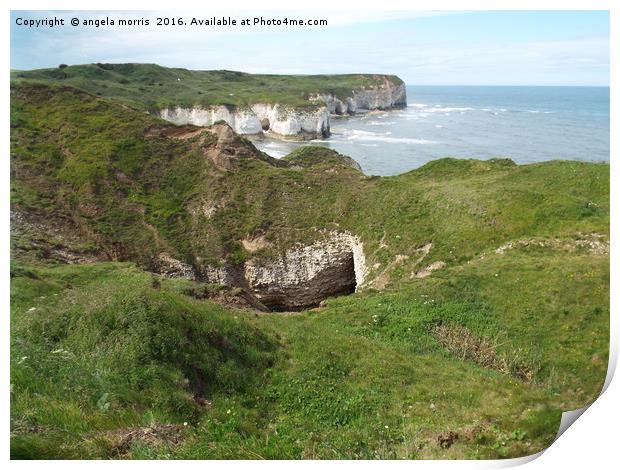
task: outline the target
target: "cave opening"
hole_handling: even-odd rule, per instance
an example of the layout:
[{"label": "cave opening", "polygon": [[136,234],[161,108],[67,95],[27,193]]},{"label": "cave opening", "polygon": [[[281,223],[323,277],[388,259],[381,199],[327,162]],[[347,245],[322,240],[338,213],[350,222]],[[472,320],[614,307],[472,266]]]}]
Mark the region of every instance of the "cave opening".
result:
[{"label": "cave opening", "polygon": [[264,132],[268,131],[270,128],[270,122],[268,118],[262,118],[260,121],[260,123],[261,127]]},{"label": "cave opening", "polygon": [[272,312],[301,311],[318,307],[324,299],[344,295],[349,295],[355,292],[357,285],[353,252],[347,252],[331,259],[328,265],[313,276],[300,282],[291,284],[279,279],[269,286],[260,286],[255,292],[261,303]]}]

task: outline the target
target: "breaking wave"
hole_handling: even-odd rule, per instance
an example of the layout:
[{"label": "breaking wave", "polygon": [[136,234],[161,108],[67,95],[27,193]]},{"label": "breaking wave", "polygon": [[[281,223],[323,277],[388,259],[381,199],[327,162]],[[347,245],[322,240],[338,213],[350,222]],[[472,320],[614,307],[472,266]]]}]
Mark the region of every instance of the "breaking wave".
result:
[{"label": "breaking wave", "polygon": [[420,138],[398,137],[393,137],[391,132],[379,133],[354,129],[353,128],[344,138],[350,141],[362,141],[381,142],[390,143],[413,144],[419,145],[434,144],[438,142]]}]

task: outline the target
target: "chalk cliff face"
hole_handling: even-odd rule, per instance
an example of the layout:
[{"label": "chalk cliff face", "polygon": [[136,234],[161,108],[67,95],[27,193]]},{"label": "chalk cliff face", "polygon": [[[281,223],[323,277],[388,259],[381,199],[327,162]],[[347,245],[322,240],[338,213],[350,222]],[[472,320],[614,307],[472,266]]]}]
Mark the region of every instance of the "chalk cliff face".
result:
[{"label": "chalk cliff face", "polygon": [[363,284],[366,273],[365,261],[362,244],[359,238],[347,233],[334,233],[326,240],[316,242],[312,245],[291,249],[277,259],[267,264],[256,264],[250,261],[245,264],[244,275],[250,289],[262,304],[276,310],[300,309],[319,304],[324,298],[335,295],[355,292]]},{"label": "chalk cliff face", "polygon": [[242,266],[204,267],[201,271],[201,276],[206,282],[245,287],[263,306],[273,310],[296,310],[318,305],[325,298],[336,295],[353,293],[363,285],[367,271],[362,242],[358,237],[348,233],[331,233],[327,238],[306,246],[298,246],[287,251],[274,260],[267,262],[261,262],[253,260],[246,261]]},{"label": "chalk cliff face", "polygon": [[218,121],[224,121],[230,125],[236,133],[243,134],[256,134],[262,132],[260,121],[249,109],[240,109],[233,111],[224,106],[215,106],[206,108],[201,107],[185,108],[180,107],[164,109],[160,111],[160,117],[178,125],[191,124],[199,126],[210,126]]},{"label": "chalk cliff face", "polygon": [[311,98],[324,102],[331,114],[353,114],[370,110],[383,110],[406,107],[406,91],[405,84],[395,85],[390,82],[386,82],[381,88],[358,90],[353,90],[353,96],[341,99],[331,94],[319,94]]},{"label": "chalk cliff face", "polygon": [[328,137],[330,133],[330,114],[353,114],[370,110],[386,110],[406,106],[406,90],[404,84],[395,84],[386,79],[379,87],[351,91],[351,96],[340,98],[331,94],[320,94],[309,96],[309,103],[315,106],[304,109],[278,104],[257,103],[232,109],[219,105],[215,106],[186,108],[180,107],[162,109],[159,113],[161,118],[179,125],[190,124],[201,126],[209,126],[218,121],[226,121],[237,134],[264,134],[274,137],[305,139]]},{"label": "chalk cliff face", "polygon": [[326,107],[322,106],[313,109],[301,110],[277,104],[273,105],[269,104],[258,103],[250,106],[231,110],[224,106],[184,108],[167,108],[160,111],[161,118],[179,125],[190,124],[201,126],[209,126],[219,121],[226,121],[237,134],[258,134],[267,133],[276,137],[282,137],[293,136],[303,138],[327,137],[329,133],[329,113]]}]

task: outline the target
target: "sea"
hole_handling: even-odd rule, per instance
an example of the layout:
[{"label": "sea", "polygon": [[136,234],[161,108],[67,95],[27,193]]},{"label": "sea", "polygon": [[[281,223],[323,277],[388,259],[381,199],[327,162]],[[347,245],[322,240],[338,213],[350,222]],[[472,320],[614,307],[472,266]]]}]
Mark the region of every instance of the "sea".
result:
[{"label": "sea", "polygon": [[332,148],[355,159],[366,174],[386,176],[399,174],[419,167],[430,161],[445,157],[485,159],[509,158],[520,164],[559,159],[598,162],[608,162],[610,158],[610,92],[608,87],[559,87],[485,86],[407,86],[408,104],[406,108],[387,111],[374,111],[347,117],[331,117],[332,135],[328,138],[303,142],[285,141],[266,138],[252,138],[256,146],[273,157],[280,158],[301,145],[318,145]]}]

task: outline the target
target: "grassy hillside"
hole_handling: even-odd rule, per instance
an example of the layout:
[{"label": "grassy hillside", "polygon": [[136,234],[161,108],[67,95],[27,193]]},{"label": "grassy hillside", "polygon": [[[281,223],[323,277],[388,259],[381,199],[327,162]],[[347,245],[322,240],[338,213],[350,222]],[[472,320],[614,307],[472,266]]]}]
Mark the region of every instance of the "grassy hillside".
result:
[{"label": "grassy hillside", "polygon": [[[562,411],[583,406],[598,396],[607,368],[609,329],[609,165],[561,161],[519,166],[508,160],[487,161],[442,159],[405,174],[386,178],[364,176],[348,158],[322,148],[301,149],[282,160],[271,159],[221,124],[209,129],[176,127],[118,103],[71,87],[17,82],[12,85],[11,108],[12,233],[11,300],[11,452],[14,458],[493,458],[532,454],[546,447],[554,438]],[[238,290],[156,275],[158,255],[164,252],[197,268],[271,258],[297,244],[320,240],[328,231],[349,231],[362,239],[369,273],[366,287],[354,295],[329,299],[322,307],[299,313],[262,313],[243,305]],[[263,239],[261,249],[247,252],[243,240]]]},{"label": "grassy hillside", "polygon": [[[547,447],[557,431],[561,411],[579,407],[594,399],[602,384],[607,364],[608,318],[607,261],[584,255],[562,256],[552,253],[520,253],[466,268],[453,269],[387,293],[372,292],[334,299],[324,308],[291,316],[231,309],[193,298],[184,282],[164,279],[154,284],[150,276],[132,266],[111,264],[12,269],[12,456],[16,458],[493,458],[526,455]],[[465,328],[478,339],[451,343],[438,333],[438,327]],[[479,347],[484,338],[492,353]],[[487,361],[489,353],[499,359]]]},{"label": "grassy hillside", "polygon": [[402,84],[401,80],[395,76],[360,74],[338,75],[262,75],[223,70],[215,71],[196,71],[184,69],[163,67],[153,64],[87,64],[62,68],[12,72],[12,79],[18,81],[34,81],[43,83],[73,86],[99,96],[117,99],[140,109],[159,110],[166,107],[222,104],[229,106],[241,106],[253,103],[279,103],[302,107],[312,107],[309,97],[318,93],[329,93],[342,98],[351,97],[353,89],[378,88],[386,79],[395,84]]}]

